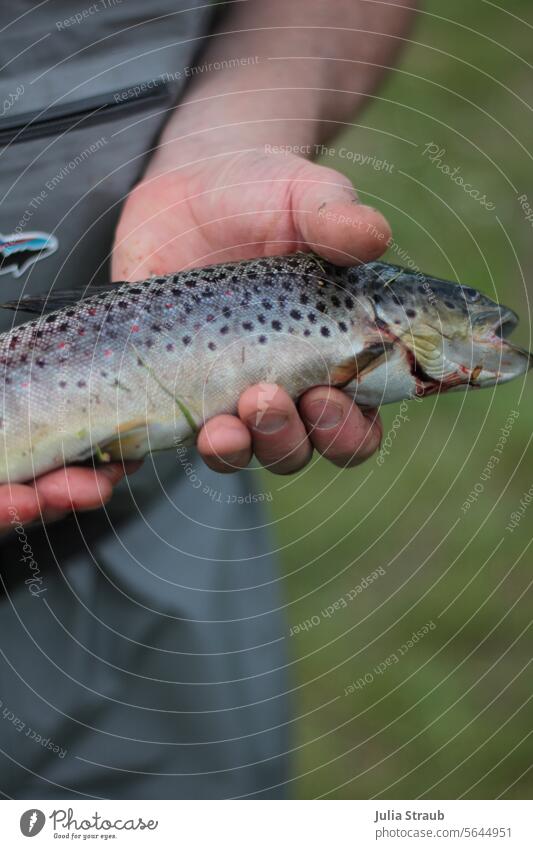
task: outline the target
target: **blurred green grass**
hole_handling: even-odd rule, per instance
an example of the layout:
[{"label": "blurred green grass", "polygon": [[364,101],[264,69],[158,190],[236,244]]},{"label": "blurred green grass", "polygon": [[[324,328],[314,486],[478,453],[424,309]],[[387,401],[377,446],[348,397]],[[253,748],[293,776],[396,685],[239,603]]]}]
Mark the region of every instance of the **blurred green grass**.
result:
[{"label": "blurred green grass", "polygon": [[[404,422],[382,467],[373,459],[359,469],[343,473],[320,461],[294,479],[269,478],[283,560],[288,621],[292,626],[314,617],[319,624],[288,638],[294,707],[293,795],[303,798],[324,795],[340,798],[495,798],[530,798],[533,789],[532,748],[531,552],[533,505],[512,534],[504,528],[533,482],[531,439],[533,396],[531,379],[489,391],[445,396],[409,406],[409,422]],[[517,310],[523,319],[516,340],[529,348],[533,232],[516,199],[525,192],[533,204],[532,113],[533,9],[527,0],[432,3],[426,4],[397,69],[356,124],[331,144],[391,162],[389,171],[356,164],[336,155],[321,160],[351,176],[363,200],[387,212],[397,243],[420,268],[435,275],[471,283]],[[430,141],[445,149],[444,160],[496,205],[488,211],[434,166],[422,152]],[[500,460],[476,501],[465,514],[460,508],[480,478],[511,410],[519,411]],[[386,573],[329,618],[320,613],[380,566]],[[373,669],[392,657],[410,635],[432,620],[436,626],[379,676]],[[374,680],[345,696],[345,687],[368,674]],[[383,409],[385,434],[399,408]]]}]

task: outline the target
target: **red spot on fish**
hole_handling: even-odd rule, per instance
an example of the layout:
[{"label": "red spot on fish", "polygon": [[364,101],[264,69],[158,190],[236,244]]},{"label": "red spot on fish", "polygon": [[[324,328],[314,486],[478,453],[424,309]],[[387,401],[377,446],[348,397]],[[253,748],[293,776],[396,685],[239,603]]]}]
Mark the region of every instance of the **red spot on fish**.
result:
[{"label": "red spot on fish", "polygon": [[131,328],[131,332],[134,333],[138,332],[139,330],[140,329],[138,324],[133,324]]},{"label": "red spot on fish", "polygon": [[165,308],[167,309],[171,309],[174,305],[171,303],[167,303],[166,305],[165,303]]},{"label": "red spot on fish", "polygon": [[81,327],[78,331],[78,335],[83,335],[85,334],[85,330],[82,328]]},{"label": "red spot on fish", "polygon": [[63,341],[58,344],[58,348],[61,349],[65,348],[65,344],[67,344]]},{"label": "red spot on fish", "polygon": [[106,357],[112,356],[113,353],[112,350],[108,349],[105,349],[104,352],[103,352]]},{"label": "red spot on fish", "polygon": [[224,294],[226,295],[224,296],[232,296],[233,294],[232,290],[226,290]]},{"label": "red spot on fish", "polygon": [[94,316],[96,315],[96,309],[94,308],[89,308],[88,313],[89,315]]},{"label": "red spot on fish", "polygon": [[22,384],[21,382],[21,387],[23,388],[27,388],[29,385],[29,383],[27,382],[23,382]]}]

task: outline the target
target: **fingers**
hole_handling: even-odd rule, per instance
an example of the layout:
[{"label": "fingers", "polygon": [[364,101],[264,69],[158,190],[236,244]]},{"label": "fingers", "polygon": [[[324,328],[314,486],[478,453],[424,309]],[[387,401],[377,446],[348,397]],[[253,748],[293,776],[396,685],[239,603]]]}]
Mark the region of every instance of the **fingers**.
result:
[{"label": "fingers", "polygon": [[339,390],[328,387],[316,387],[305,394],[300,401],[299,409],[307,427],[310,441],[320,453],[334,464],[342,467],[358,465],[372,455],[379,446],[382,434],[380,421],[376,411],[363,412],[343,393]]},{"label": "fingers", "polygon": [[33,487],[21,484],[17,484],[9,485],[7,484],[0,486],[0,531],[6,530],[18,522],[24,524],[33,521],[39,514],[39,503],[37,495]]},{"label": "fingers", "polygon": [[56,470],[37,479],[34,484],[36,493],[44,508],[55,513],[76,510],[87,510],[99,508],[110,499],[115,485],[121,480],[125,473],[124,467],[118,463],[112,463],[102,468],[96,469],[81,467],[68,467]]},{"label": "fingers", "polygon": [[350,467],[358,465],[371,456],[379,446],[382,434],[381,424],[377,412],[372,410],[362,411],[340,390],[324,386],[315,388],[307,392],[300,401],[298,410],[286,391],[273,384],[260,384],[247,389],[240,398],[238,410],[240,418],[227,415],[218,416],[206,423],[199,435],[197,445],[200,454],[208,466],[215,471],[225,473],[245,468],[254,453],[261,464],[276,474],[290,474],[303,468],[311,458],[313,447],[334,464],[341,467]]},{"label": "fingers", "polygon": [[254,453],[260,462],[271,471],[278,474],[288,474],[302,468],[311,457],[312,449],[307,437],[306,430],[291,399],[285,391],[273,384],[260,384],[245,391],[239,401],[239,418],[227,415],[218,416],[206,423],[199,435],[197,445],[199,452],[208,466],[217,472],[231,472],[246,467]]},{"label": "fingers", "polygon": [[306,429],[290,396],[281,388],[273,384],[264,383],[248,388],[240,398],[238,409],[240,419],[245,422],[252,435],[254,453],[262,464],[271,471],[278,474],[288,474],[302,468],[309,460],[312,454],[312,448],[307,436]]},{"label": "fingers", "polygon": [[365,262],[375,259],[384,252],[391,237],[391,229],[383,215],[371,207],[359,203],[355,190],[348,179],[334,170],[310,163],[293,184],[292,195],[293,218],[299,231],[299,241],[305,242],[307,246],[330,261],[343,265],[351,265],[354,261]]},{"label": "fingers", "polygon": [[0,531],[8,530],[15,523],[28,524],[42,517],[45,522],[55,521],[74,509],[79,511],[99,508],[108,501],[112,494],[113,488],[126,474],[131,474],[140,467],[141,462],[128,462],[124,463],[112,463],[100,469],[68,467],[51,472],[37,479],[32,484],[6,484],[0,486]]},{"label": "fingers", "polygon": [[247,466],[252,456],[252,440],[250,432],[245,425],[237,417],[229,415],[220,415],[207,422],[200,432],[197,442],[197,448],[204,462],[212,469],[220,473],[234,472]]}]

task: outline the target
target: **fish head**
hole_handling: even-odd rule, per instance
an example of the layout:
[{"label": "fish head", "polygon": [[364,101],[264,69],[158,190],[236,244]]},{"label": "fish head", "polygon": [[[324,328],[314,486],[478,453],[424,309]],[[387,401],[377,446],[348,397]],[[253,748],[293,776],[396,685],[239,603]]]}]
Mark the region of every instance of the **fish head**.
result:
[{"label": "fish head", "polygon": [[524,374],[533,365],[533,355],[509,341],[508,337],[518,324],[518,317],[512,310],[494,301],[475,289],[382,263],[372,263],[373,268],[365,284],[366,295],[373,304],[377,323],[384,333],[400,342],[407,356],[406,361],[417,384],[416,393],[423,395],[460,387],[488,387],[511,380]]}]

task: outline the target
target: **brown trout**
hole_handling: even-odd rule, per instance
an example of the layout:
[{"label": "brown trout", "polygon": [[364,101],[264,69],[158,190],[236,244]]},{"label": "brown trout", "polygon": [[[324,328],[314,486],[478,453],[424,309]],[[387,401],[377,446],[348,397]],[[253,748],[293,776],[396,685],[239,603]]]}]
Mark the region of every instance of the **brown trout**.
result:
[{"label": "brown trout", "polygon": [[[219,413],[235,413],[240,394],[250,385],[264,382],[281,384],[295,400],[310,387],[327,384],[341,388],[358,403],[369,407],[452,389],[493,386],[526,373],[533,356],[506,340],[518,321],[515,313],[475,290],[378,261],[342,269],[306,253],[211,266],[130,284],[113,283],[74,293],[62,291],[41,298],[29,297],[3,306],[41,313],[40,317],[0,335],[0,483],[25,481],[58,467],[94,457],[98,461],[141,458],[147,453],[191,441],[203,422]],[[43,310],[62,307],[46,315]]]}]

